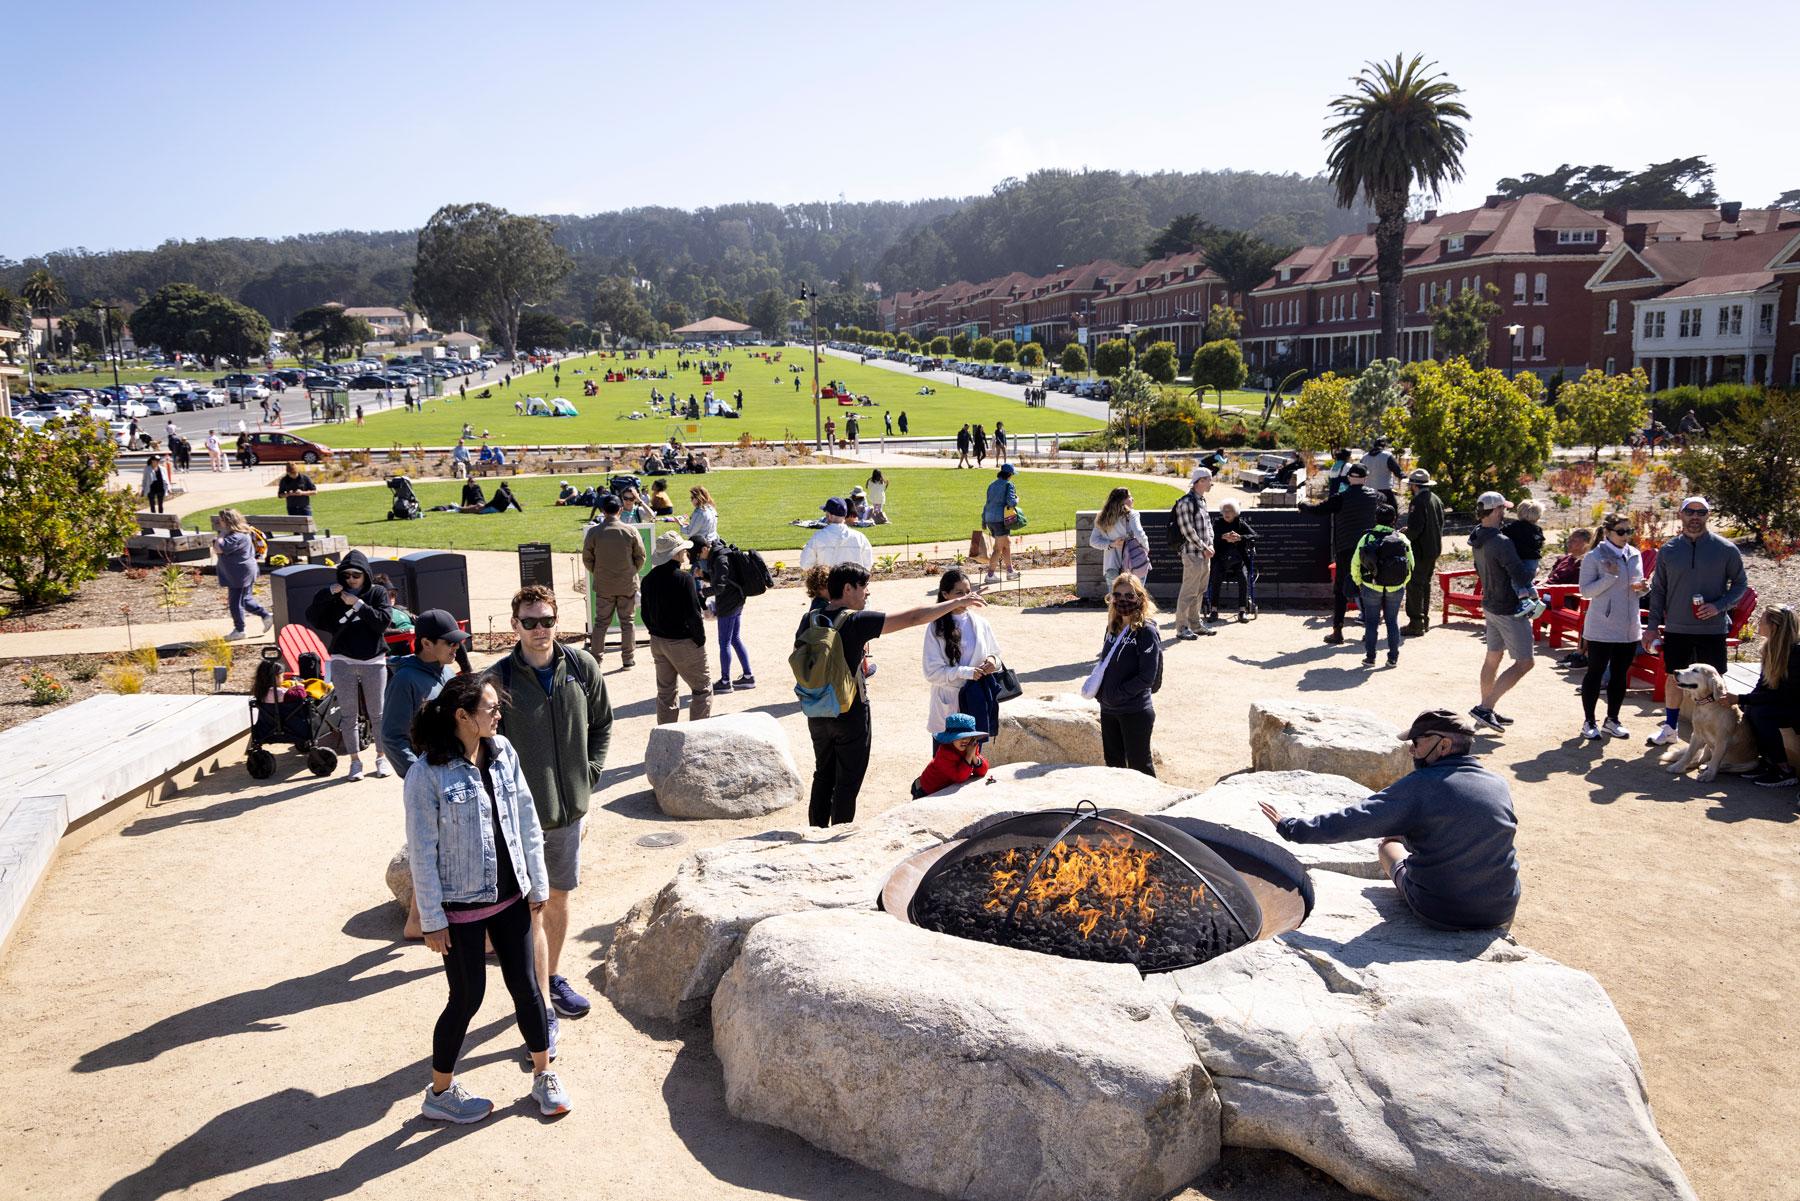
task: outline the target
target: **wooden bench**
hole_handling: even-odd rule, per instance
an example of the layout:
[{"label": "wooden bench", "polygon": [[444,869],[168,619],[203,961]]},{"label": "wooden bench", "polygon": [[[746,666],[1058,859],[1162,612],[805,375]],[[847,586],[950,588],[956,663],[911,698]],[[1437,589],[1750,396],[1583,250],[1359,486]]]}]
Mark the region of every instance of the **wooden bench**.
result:
[{"label": "wooden bench", "polygon": [[551,474],[598,472],[611,472],[613,459],[574,459],[564,460],[550,459],[549,468]]},{"label": "wooden bench", "polygon": [[128,538],[126,545],[128,565],[153,567],[179,563],[207,562],[211,556],[212,535],[196,531],[190,533],[183,530],[178,517],[166,514],[138,513],[136,517],[139,533]]},{"label": "wooden bench", "polygon": [[311,535],[318,532],[314,516],[307,514],[297,515],[281,514],[256,514],[251,523],[266,535]]},{"label": "wooden bench", "polygon": [[498,475],[503,473],[514,476],[519,475],[519,464],[513,460],[505,464],[481,463],[477,461],[473,461],[469,464],[472,475],[483,477]]},{"label": "wooden bench", "polygon": [[250,518],[252,525],[264,534],[268,545],[267,557],[284,556],[292,563],[307,562],[319,563],[328,558],[340,560],[350,549],[347,537],[331,535],[329,530],[319,531],[313,515],[257,514]]},{"label": "wooden bench", "polygon": [[1256,493],[1258,508],[1282,509],[1297,509],[1298,499],[1297,490],[1284,490],[1272,488],[1265,488]]}]

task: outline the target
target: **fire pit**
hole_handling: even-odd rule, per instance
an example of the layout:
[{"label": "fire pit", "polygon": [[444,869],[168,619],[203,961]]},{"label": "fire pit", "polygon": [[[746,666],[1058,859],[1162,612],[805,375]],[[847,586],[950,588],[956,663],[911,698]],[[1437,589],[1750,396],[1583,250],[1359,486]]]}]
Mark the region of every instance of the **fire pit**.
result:
[{"label": "fire pit", "polygon": [[1004,818],[908,859],[889,878],[880,900],[885,910],[923,928],[963,938],[1076,959],[1132,964],[1145,974],[1195,965],[1300,925],[1311,906],[1311,890],[1302,866],[1279,847],[1211,823],[1186,819],[1178,823],[1124,810],[1103,810],[1085,800],[1072,809],[1047,810]]}]

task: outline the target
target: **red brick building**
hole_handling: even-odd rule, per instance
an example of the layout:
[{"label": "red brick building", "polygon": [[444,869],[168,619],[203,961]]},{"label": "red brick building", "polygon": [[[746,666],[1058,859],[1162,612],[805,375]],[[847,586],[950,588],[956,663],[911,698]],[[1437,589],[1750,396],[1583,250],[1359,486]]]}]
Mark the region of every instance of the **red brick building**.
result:
[{"label": "red brick building", "polygon": [[1206,265],[1204,253],[1195,251],[1158,258],[1127,274],[1094,302],[1090,337],[1094,342],[1122,336],[1124,324],[1137,325],[1134,338],[1174,342],[1184,364],[1201,341],[1205,322],[1212,305],[1227,302],[1226,283]]}]

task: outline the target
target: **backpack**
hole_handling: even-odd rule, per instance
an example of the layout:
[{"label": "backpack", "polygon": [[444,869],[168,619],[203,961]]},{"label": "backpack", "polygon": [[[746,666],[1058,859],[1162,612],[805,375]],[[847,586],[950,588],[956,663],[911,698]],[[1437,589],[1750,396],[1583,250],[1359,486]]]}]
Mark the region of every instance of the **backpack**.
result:
[{"label": "backpack", "polygon": [[746,597],[760,596],[773,585],[773,578],[763,557],[754,549],[743,549],[731,544],[724,544],[730,578]]},{"label": "backpack", "polygon": [[796,681],[795,692],[806,717],[838,717],[855,703],[857,685],[856,676],[845,655],[841,631],[855,611],[845,610],[832,620],[821,620],[822,612],[811,613],[788,660]]},{"label": "backpack", "polygon": [[[588,689],[590,684],[587,667],[581,657],[572,653],[565,653],[566,671],[567,676],[579,684],[585,693]],[[512,666],[513,656],[509,653],[489,669],[497,676],[503,688],[510,692],[512,687]],[[562,648],[567,652],[569,648]]]},{"label": "backpack", "polygon": [[267,559],[269,551],[267,537],[258,529],[252,527],[247,530],[252,543],[254,556],[260,561]]},{"label": "backpack", "polygon": [[1383,588],[1397,588],[1407,583],[1410,574],[1407,561],[1409,544],[1402,534],[1391,531],[1378,539],[1366,535],[1359,547],[1361,577],[1366,584]]}]

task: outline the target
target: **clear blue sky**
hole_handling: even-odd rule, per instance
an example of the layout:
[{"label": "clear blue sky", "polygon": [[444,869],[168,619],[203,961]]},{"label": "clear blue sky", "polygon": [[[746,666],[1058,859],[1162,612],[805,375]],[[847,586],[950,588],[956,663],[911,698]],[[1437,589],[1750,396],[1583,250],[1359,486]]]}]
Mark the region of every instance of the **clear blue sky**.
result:
[{"label": "clear blue sky", "polygon": [[[0,14],[7,54],[0,81],[10,171],[0,230],[0,255],[152,246],[166,239],[418,227],[442,202],[487,200],[521,212],[590,212],[647,204],[692,207],[737,200],[898,199],[977,193],[1038,167],[1319,171],[1324,106],[1365,58],[1422,50],[1465,87],[1474,118],[1466,179],[1445,200],[1477,204],[1496,178],[1574,161],[1627,167],[1692,153],[1713,158],[1722,196],[1759,206],[1800,183],[1790,55],[1800,40],[1800,4],[1765,5],[1728,15],[1657,0],[1615,8],[1553,4],[1251,3],[915,3],[870,5],[439,0],[435,3],[14,0]],[[462,165],[420,161],[431,146],[461,154]]]}]

